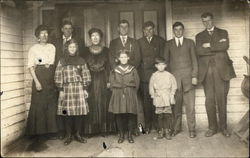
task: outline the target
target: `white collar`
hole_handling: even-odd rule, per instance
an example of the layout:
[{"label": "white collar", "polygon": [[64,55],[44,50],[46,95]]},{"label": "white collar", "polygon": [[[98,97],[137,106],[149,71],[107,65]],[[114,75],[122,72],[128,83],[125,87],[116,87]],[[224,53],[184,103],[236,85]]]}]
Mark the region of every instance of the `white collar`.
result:
[{"label": "white collar", "polygon": [[183,36],[179,38],[175,37],[175,40],[177,47],[179,42],[179,39],[182,46],[184,37]]},{"label": "white collar", "polygon": [[128,37],[126,34],[125,36],[120,35],[120,39],[122,40],[124,36],[125,38],[126,41]]},{"label": "white collar", "polygon": [[207,29],[207,31],[214,31],[215,26],[214,25],[211,29]]},{"label": "white collar", "polygon": [[66,38],[64,34],[63,36],[63,41],[65,39],[67,39],[67,41],[72,39],[72,35],[67,38]]}]

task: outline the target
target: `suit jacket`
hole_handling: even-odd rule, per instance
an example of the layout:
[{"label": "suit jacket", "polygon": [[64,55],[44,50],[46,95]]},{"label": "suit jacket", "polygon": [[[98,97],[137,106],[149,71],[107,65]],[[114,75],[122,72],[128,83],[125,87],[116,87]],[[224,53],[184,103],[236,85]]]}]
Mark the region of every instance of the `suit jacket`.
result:
[{"label": "suit jacket", "polygon": [[193,40],[185,38],[183,38],[183,41],[182,46],[178,47],[177,46],[174,38],[170,40],[165,44],[164,57],[168,64],[168,68],[171,73],[175,76],[177,82],[177,86],[179,90],[180,89],[182,84],[184,92],[185,91],[187,91],[193,88],[192,82],[192,78],[197,78],[198,72],[198,67],[196,54],[195,49],[195,44]]},{"label": "suit jacket", "polygon": [[[233,62],[230,58],[227,52],[227,51],[229,47],[229,40],[227,31],[219,28],[215,27],[212,35],[209,35],[208,31],[206,30],[205,30],[201,32],[196,35],[196,48],[198,57],[199,73],[199,82],[202,82],[204,79],[208,70],[209,62],[215,64],[215,68],[216,68],[220,75],[221,79],[227,81],[235,77],[236,77],[236,75],[232,64]],[[201,46],[205,43],[210,43],[211,47],[209,48],[204,48]]]},{"label": "suit jacket", "polygon": [[118,37],[110,42],[109,51],[109,58],[111,69],[114,69],[116,66],[118,62],[119,52],[121,50],[125,50],[123,49],[129,50],[129,54],[130,58],[129,63],[137,68],[138,68],[141,58],[138,43],[135,39],[128,37],[125,46],[123,46],[122,42],[120,38],[121,37]]},{"label": "suit jacket", "polygon": [[[53,40],[52,39],[52,44],[54,44],[56,48],[55,63],[55,65],[57,65],[61,57],[63,57],[64,53],[64,49],[65,49],[63,46],[63,40],[62,36],[58,38],[57,38]],[[83,40],[72,35],[72,39],[73,38],[78,42],[79,50],[79,55],[82,56],[84,49],[84,45],[85,45]]]},{"label": "suit jacket", "polygon": [[139,67],[139,71],[140,77],[142,82],[144,82],[148,83],[152,73],[156,71],[155,64],[155,58],[158,57],[162,56],[163,58],[164,50],[164,46],[166,42],[162,37],[155,35],[152,38],[150,44],[148,41],[146,37],[145,36],[139,39],[138,42],[140,50],[141,59],[141,63]]}]

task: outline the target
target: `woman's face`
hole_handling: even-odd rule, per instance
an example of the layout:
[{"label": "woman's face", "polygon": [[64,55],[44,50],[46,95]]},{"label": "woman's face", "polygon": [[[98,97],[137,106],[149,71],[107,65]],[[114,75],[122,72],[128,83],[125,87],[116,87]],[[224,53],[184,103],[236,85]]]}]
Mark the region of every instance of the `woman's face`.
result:
[{"label": "woman's face", "polygon": [[38,38],[41,43],[47,43],[48,39],[48,31],[46,30],[42,30],[42,32],[41,30]]},{"label": "woman's face", "polygon": [[74,56],[76,53],[77,49],[77,45],[75,43],[71,43],[70,45],[69,43],[68,50],[70,56]]},{"label": "woman's face", "polygon": [[101,40],[100,35],[100,34],[96,32],[95,32],[91,34],[91,41],[93,45],[98,45],[100,42],[100,38]]}]

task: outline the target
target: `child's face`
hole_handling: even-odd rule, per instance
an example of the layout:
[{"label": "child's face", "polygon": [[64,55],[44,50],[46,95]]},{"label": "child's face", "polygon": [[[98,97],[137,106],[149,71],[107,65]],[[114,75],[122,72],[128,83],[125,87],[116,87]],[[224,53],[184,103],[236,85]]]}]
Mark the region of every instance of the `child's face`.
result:
[{"label": "child's face", "polygon": [[164,63],[159,63],[154,65],[156,66],[156,67],[158,71],[163,72],[161,71],[165,71],[165,68],[168,66]]},{"label": "child's face", "polygon": [[77,49],[77,45],[74,43],[70,43],[72,44],[69,44],[68,48],[69,54],[70,56],[74,56],[76,53]]},{"label": "child's face", "polygon": [[121,54],[120,54],[119,58],[118,58],[121,64],[127,64],[129,59],[128,55],[124,53],[123,53]]}]

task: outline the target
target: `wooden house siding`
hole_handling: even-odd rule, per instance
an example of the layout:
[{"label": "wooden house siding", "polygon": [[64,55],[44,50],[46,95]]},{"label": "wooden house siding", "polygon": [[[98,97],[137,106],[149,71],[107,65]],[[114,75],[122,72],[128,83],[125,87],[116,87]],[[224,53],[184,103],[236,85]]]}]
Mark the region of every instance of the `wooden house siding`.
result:
[{"label": "wooden house siding", "polygon": [[25,98],[24,83],[24,73],[23,38],[23,26],[22,19],[23,21],[22,11],[15,8],[7,7],[2,7],[0,15],[0,39],[1,61],[1,90],[3,93],[1,97],[1,139],[2,151],[3,153],[9,150],[11,144],[23,135],[25,129],[26,111],[24,99]]}]

